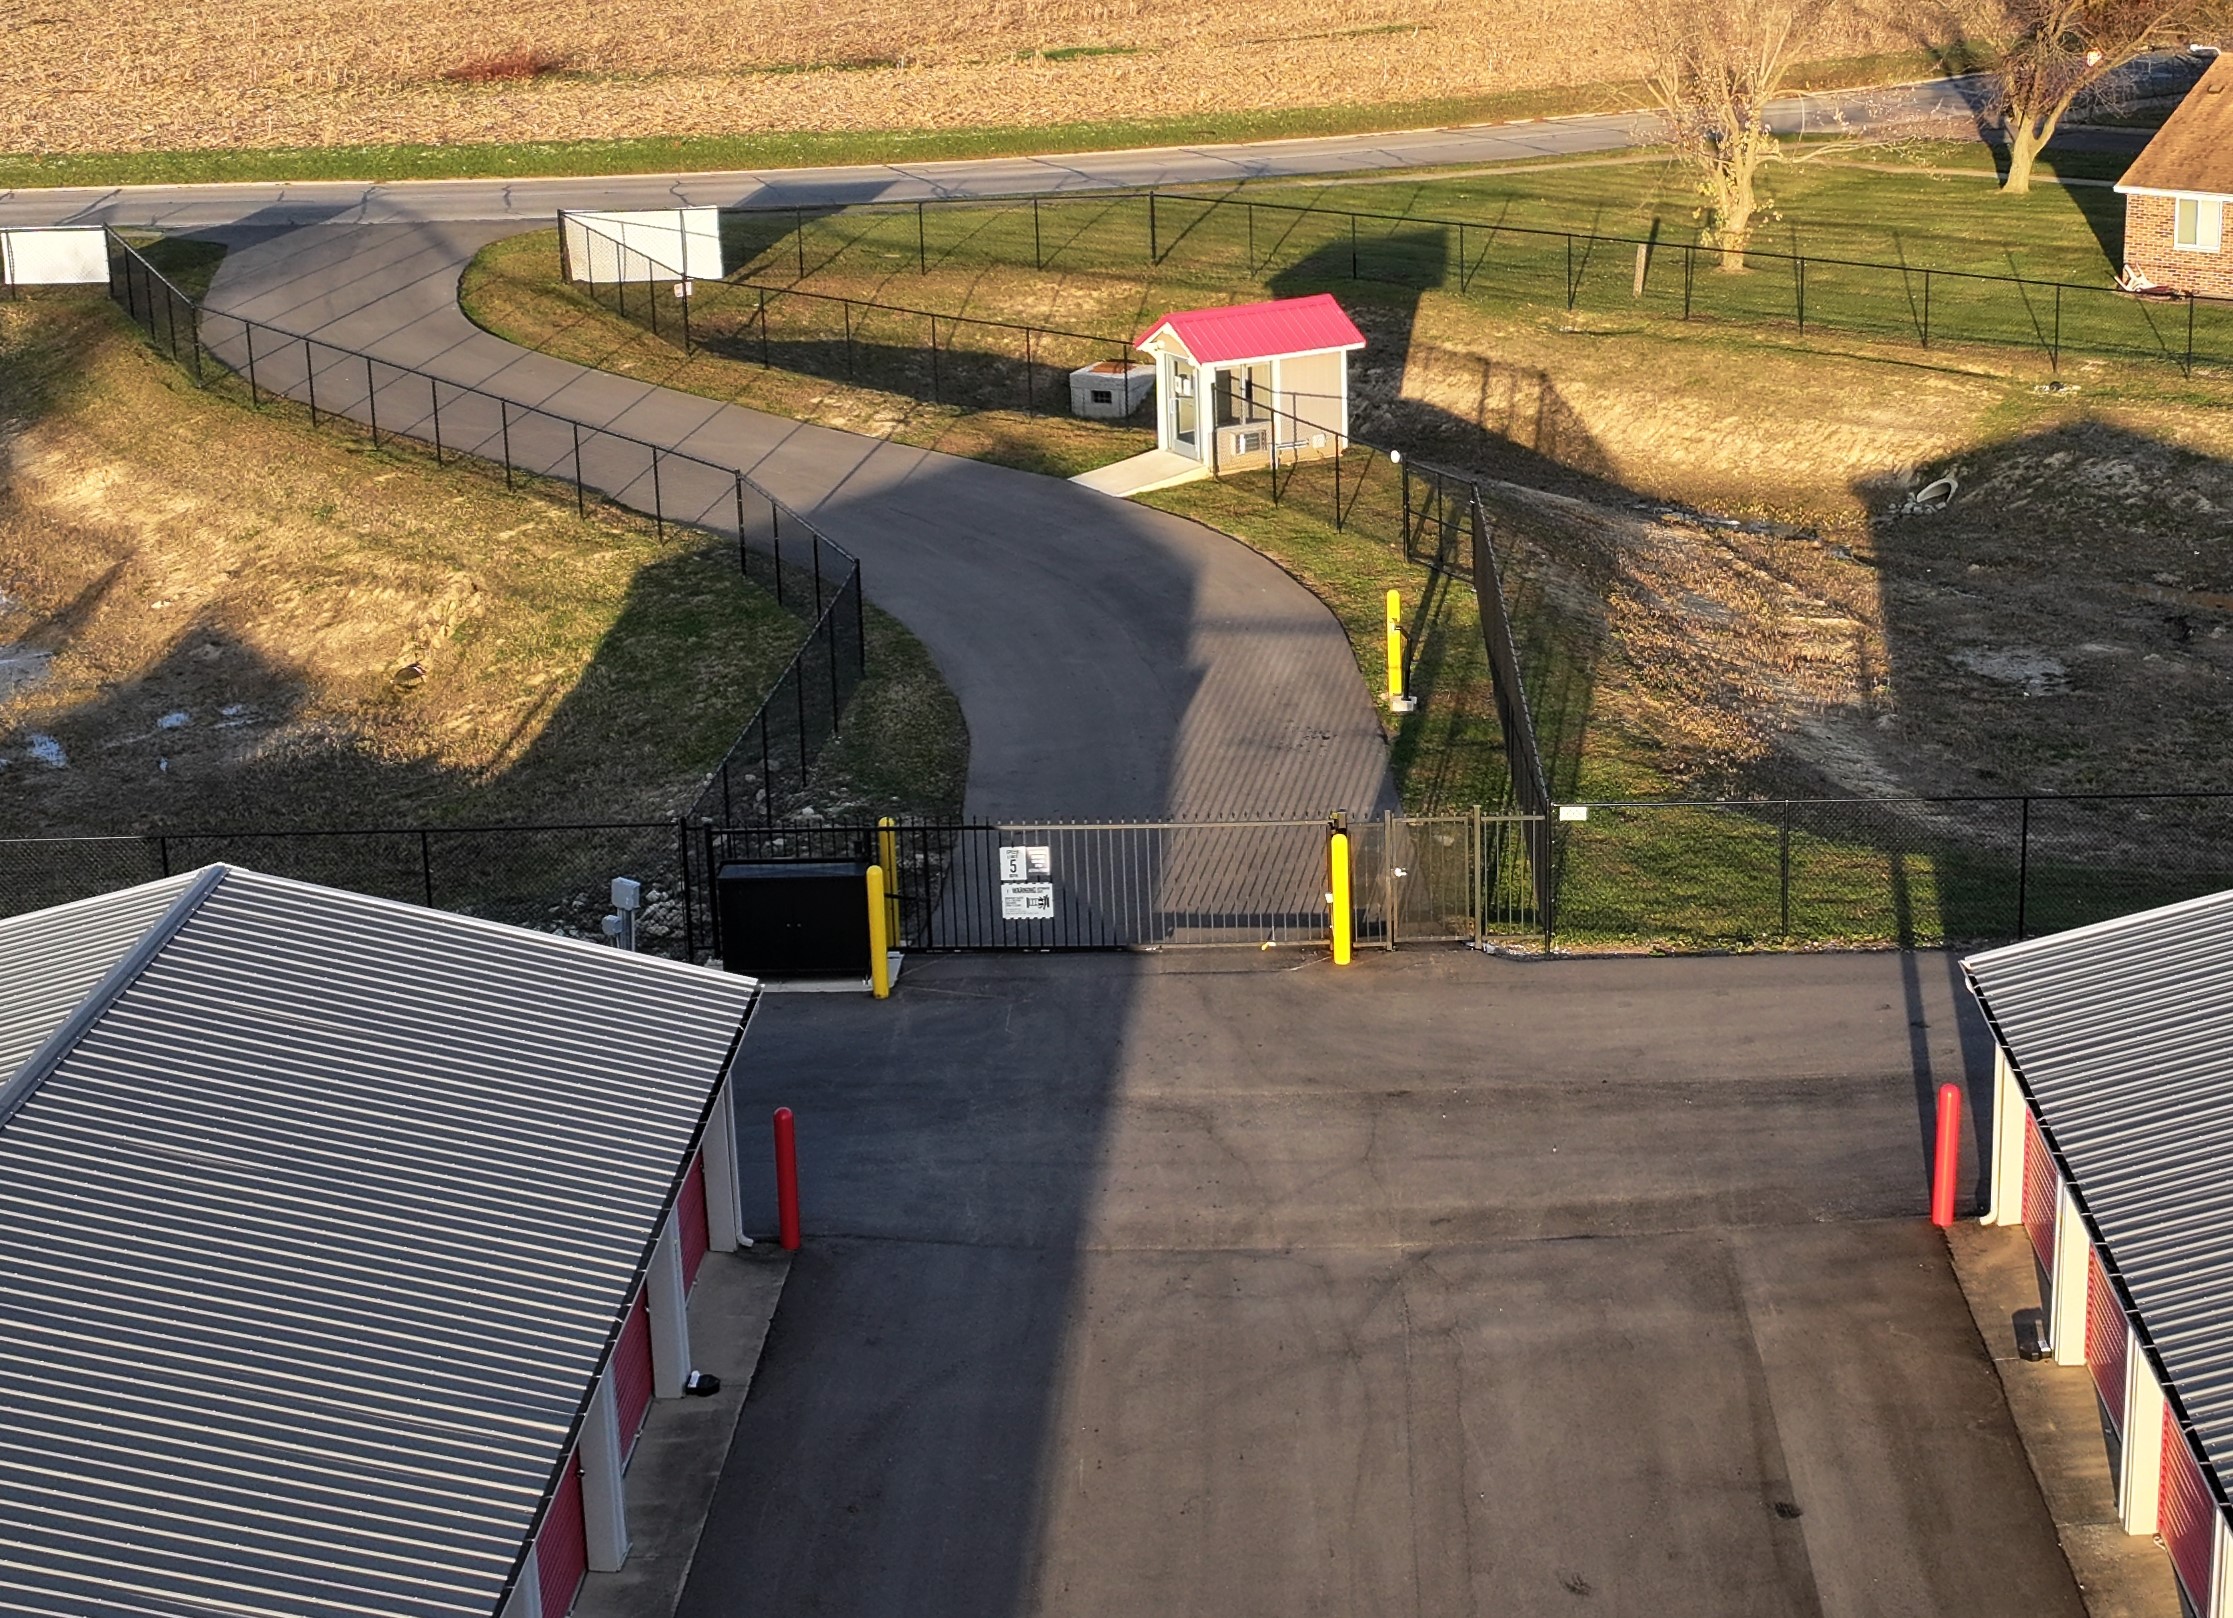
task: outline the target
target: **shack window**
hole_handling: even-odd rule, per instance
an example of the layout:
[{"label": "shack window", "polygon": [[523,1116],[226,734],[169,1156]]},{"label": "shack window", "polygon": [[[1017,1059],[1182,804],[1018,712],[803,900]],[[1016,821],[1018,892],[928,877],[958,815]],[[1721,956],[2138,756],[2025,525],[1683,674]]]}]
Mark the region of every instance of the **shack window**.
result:
[{"label": "shack window", "polygon": [[1271,413],[1270,365],[1266,363],[1228,369],[1218,374],[1218,426],[1229,426],[1270,420]]},{"label": "shack window", "polygon": [[1097,404],[1113,404],[1113,390],[1107,389],[1091,389],[1090,394],[1091,402]]}]

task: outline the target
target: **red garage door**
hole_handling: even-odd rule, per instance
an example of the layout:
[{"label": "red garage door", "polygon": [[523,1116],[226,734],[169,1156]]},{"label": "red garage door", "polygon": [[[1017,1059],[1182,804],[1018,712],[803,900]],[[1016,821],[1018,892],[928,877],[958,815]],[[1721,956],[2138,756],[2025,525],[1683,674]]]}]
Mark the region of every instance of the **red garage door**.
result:
[{"label": "red garage door", "polygon": [[702,1152],[693,1160],[678,1197],[677,1207],[682,1271],[686,1290],[693,1287],[702,1261],[709,1247],[709,1236],[704,1161]]},{"label": "red garage door", "polygon": [[2023,1224],[2040,1261],[2051,1277],[2053,1273],[2059,1192],[2058,1176],[2033,1116],[2027,1107],[2025,1118],[2025,1142],[2023,1188]]},{"label": "red garage door", "polygon": [[536,1540],[536,1567],[543,1618],[563,1618],[572,1606],[586,1571],[586,1533],[578,1454],[569,1456]]},{"label": "red garage door", "polygon": [[2184,1435],[2167,1404],[2163,1431],[2159,1531],[2194,1611],[2208,1614],[2216,1520],[2214,1501]]},{"label": "red garage door", "polygon": [[645,1293],[640,1289],[627,1316],[611,1362],[619,1434],[624,1458],[631,1451],[653,1400],[654,1382],[650,1318]]},{"label": "red garage door", "polygon": [[2097,1251],[2089,1251],[2085,1351],[2106,1416],[2112,1428],[2122,1435],[2125,1418],[2125,1397],[2128,1339],[2126,1322]]}]

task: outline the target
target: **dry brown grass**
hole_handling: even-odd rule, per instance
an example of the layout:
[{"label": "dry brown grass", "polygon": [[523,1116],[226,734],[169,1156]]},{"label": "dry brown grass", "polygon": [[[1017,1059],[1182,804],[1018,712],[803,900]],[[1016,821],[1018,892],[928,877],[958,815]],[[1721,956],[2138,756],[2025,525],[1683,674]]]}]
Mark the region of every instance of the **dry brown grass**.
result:
[{"label": "dry brown grass", "polygon": [[201,394],[142,346],[106,304],[0,304],[0,651],[44,665],[43,679],[0,695],[0,832],[19,833],[189,826],[387,824],[466,819],[633,818],[677,813],[727,748],[803,634],[803,626],[694,537],[615,512],[579,517],[565,492],[507,494],[501,482],[308,427],[288,407],[261,411]]},{"label": "dry brown grass", "polygon": [[[1489,7],[1472,0],[1361,0],[1339,13],[1286,0],[1236,7],[1195,0],[960,0],[930,7],[877,0],[841,8],[794,0],[674,7],[661,0],[563,0],[526,9],[504,0],[387,0],[375,6],[320,0],[172,0],[122,9],[88,0],[39,0],[8,21],[0,49],[0,150],[44,154],[235,146],[255,147],[1006,126],[1248,110],[1411,102],[1634,77],[1622,0],[1527,0]],[[1853,11],[1816,46],[1821,58],[1914,50],[1945,27],[1887,11],[1880,16]],[[532,72],[477,72],[491,63],[538,64]]]}]

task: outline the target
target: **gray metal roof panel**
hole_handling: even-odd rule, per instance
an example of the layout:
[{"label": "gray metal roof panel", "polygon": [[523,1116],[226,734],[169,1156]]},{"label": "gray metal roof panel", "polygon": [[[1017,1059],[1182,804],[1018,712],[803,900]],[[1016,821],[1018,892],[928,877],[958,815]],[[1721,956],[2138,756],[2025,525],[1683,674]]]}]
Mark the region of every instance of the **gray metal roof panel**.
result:
[{"label": "gray metal roof panel", "polygon": [[2233,1489],[2233,1184],[2226,1167],[2233,1159],[2233,893],[2215,895],[1975,955],[1963,964],[2084,1207],[2221,1485]]},{"label": "gray metal roof panel", "polygon": [[107,974],[169,909],[194,879],[192,873],[30,914],[0,919],[0,1070],[0,1082],[16,1072]]},{"label": "gray metal roof panel", "polygon": [[[493,1612],[756,991],[746,979],[232,870],[61,1058],[0,1132],[0,1498],[0,1613],[442,1615]],[[95,918],[43,912],[87,945],[72,980],[91,990],[168,909],[142,890]],[[30,916],[0,925],[0,945],[30,959]]]}]

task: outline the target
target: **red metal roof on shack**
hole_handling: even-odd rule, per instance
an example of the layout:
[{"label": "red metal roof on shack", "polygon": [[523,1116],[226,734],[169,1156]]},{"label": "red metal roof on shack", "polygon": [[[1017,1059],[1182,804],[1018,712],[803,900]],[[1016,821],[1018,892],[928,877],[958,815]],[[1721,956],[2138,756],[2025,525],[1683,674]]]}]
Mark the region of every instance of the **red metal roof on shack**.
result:
[{"label": "red metal roof on shack", "polygon": [[1366,346],[1365,339],[1330,293],[1168,314],[1142,331],[1133,346],[1142,347],[1159,332],[1168,329],[1197,364],[1211,365]]}]

